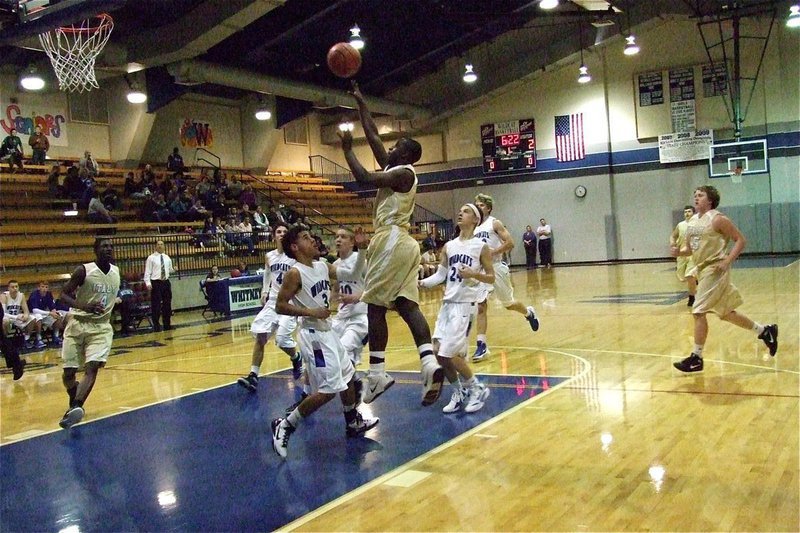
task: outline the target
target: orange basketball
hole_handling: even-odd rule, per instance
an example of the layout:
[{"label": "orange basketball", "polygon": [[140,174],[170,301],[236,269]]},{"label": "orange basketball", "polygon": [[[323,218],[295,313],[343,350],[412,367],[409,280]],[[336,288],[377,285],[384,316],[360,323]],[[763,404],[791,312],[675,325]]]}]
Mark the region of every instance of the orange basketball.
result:
[{"label": "orange basketball", "polygon": [[236,269],[234,269],[230,272],[231,278],[236,278],[241,276],[241,274],[240,270]]},{"label": "orange basketball", "polygon": [[327,64],[332,73],[338,77],[343,78],[350,78],[356,74],[360,69],[362,63],[359,51],[349,44],[344,42],[339,42],[331,47],[327,55]]}]

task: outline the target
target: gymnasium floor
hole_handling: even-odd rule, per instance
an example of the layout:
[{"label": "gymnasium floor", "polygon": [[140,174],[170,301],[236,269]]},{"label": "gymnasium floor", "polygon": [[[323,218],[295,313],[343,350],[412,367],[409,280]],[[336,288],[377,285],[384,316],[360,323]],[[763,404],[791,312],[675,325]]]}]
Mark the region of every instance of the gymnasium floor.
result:
[{"label": "gymnasium floor", "polygon": [[[513,273],[518,300],[536,305],[543,328],[534,335],[522,317],[490,304],[489,359],[473,366],[493,389],[485,410],[473,415],[444,416],[440,411],[449,390],[434,408],[419,407],[418,365],[409,333],[395,315],[391,320],[388,365],[399,384],[369,407],[382,423],[364,439],[345,439],[339,405],[326,405],[293,435],[287,460],[278,459],[270,447],[268,422],[293,400],[286,357],[270,344],[262,371],[268,375],[254,396],[232,383],[247,370],[252,346],[248,317],[209,323],[193,312],[176,315],[177,330],[115,340],[114,351],[88,402],[85,422],[66,432],[56,426],[66,406],[55,350],[35,354],[23,379],[15,383],[5,370],[0,381],[0,474],[3,530],[69,531],[118,530],[221,530],[382,531],[437,530],[590,531],[606,530],[737,531],[797,531],[800,523],[798,312],[798,258],[740,260],[732,277],[745,298],[741,311],[761,323],[778,322],[781,348],[773,359],[753,334],[711,317],[704,373],[683,376],[670,366],[691,349],[692,319],[685,305],[685,295],[670,263],[567,267]],[[422,308],[432,325],[439,307],[440,289],[424,293]]]}]

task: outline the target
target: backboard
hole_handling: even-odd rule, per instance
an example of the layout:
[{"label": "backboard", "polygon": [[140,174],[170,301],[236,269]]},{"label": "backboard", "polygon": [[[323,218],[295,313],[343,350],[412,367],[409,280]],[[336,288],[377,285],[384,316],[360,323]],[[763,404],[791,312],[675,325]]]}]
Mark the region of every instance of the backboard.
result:
[{"label": "backboard", "polygon": [[[753,140],[713,144],[709,148],[709,177],[728,177],[735,173],[740,175],[766,173],[769,171],[767,147],[766,139]],[[742,170],[736,173],[737,168]]]}]

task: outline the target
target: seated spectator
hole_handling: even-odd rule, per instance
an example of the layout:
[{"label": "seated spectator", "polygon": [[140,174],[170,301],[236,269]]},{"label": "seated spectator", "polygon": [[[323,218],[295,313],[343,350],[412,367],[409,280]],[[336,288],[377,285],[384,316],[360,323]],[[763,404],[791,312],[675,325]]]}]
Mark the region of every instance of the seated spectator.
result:
[{"label": "seated spectator", "polygon": [[177,194],[169,205],[170,210],[178,221],[190,221],[189,215],[189,211],[192,206],[191,200],[184,194]]},{"label": "seated spectator", "polygon": [[172,190],[174,186],[172,179],[168,176],[161,180],[158,186],[158,191],[163,194],[166,199]]},{"label": "seated spectator", "polygon": [[257,201],[256,195],[251,185],[247,184],[244,189],[239,196],[239,200],[243,208],[247,206],[252,209],[256,209]]},{"label": "seated spectator", "polygon": [[155,195],[154,200],[157,207],[156,212],[159,222],[176,222],[177,220],[174,214],[170,210],[166,201],[163,194],[159,193]]},{"label": "seated spectator", "polygon": [[424,251],[421,255],[419,270],[420,275],[419,279],[423,279],[434,274],[438,267],[439,263],[436,254],[432,249],[423,247]]},{"label": "seated spectator", "polygon": [[195,195],[204,201],[206,201],[208,192],[213,187],[209,180],[208,176],[202,176],[199,182],[195,188]]},{"label": "seated spectator", "polygon": [[227,234],[224,223],[222,222],[221,218],[217,217],[214,220],[214,232],[216,239],[217,244],[224,250],[219,252],[221,257],[224,252],[230,251],[234,248],[231,242],[229,242]]},{"label": "seated spectator", "polygon": [[244,260],[240,260],[237,268],[240,272],[242,277],[243,276],[249,276],[250,274],[249,268],[247,264]]},{"label": "seated spectator", "polygon": [[99,171],[99,167],[96,161],[93,157],[90,151],[86,150],[84,154],[84,157],[79,160],[79,166],[78,164],[79,171],[85,169],[89,177],[93,178],[97,175]]},{"label": "seated spectator", "polygon": [[186,180],[184,175],[182,171],[178,171],[173,174],[172,178],[172,182],[175,187],[180,191],[186,190],[187,186]]},{"label": "seated spectator", "polygon": [[116,191],[109,182],[101,194],[101,199],[106,208],[110,211],[118,211],[122,209],[122,201],[119,197]]},{"label": "seated spectator", "polygon": [[205,220],[210,214],[208,210],[204,206],[200,198],[198,196],[194,201],[189,210],[187,214],[187,220],[192,221],[198,221]]},{"label": "seated spectator", "polygon": [[[26,347],[31,348],[43,348],[46,346],[41,337],[41,323],[33,318],[30,314],[24,294],[19,291],[19,283],[15,280],[10,280],[7,286],[8,290],[0,294],[0,303],[4,309],[2,326],[5,333],[12,333],[15,328],[22,332],[25,340]],[[31,337],[32,333],[36,333],[36,342]]]},{"label": "seated spectator", "polygon": [[40,332],[50,331],[53,345],[56,346],[61,346],[60,334],[63,330],[65,325],[66,312],[58,310],[52,294],[49,290],[49,285],[47,281],[41,281],[38,286],[38,290],[32,292],[27,301],[28,306],[31,316],[41,324],[40,328]]},{"label": "seated spectator", "polygon": [[271,230],[269,224],[267,215],[263,212],[263,208],[259,205],[258,205],[254,214],[253,215],[253,226],[255,233],[255,238],[256,242],[262,240],[271,241]]},{"label": "seated spectator", "polygon": [[63,185],[66,196],[71,199],[75,200],[79,199],[83,191],[83,185],[79,176],[78,168],[74,166],[70,166],[67,170]]},{"label": "seated spectator", "polygon": [[172,154],[168,156],[167,163],[167,170],[171,172],[183,172],[185,168],[183,160],[178,147],[174,147]]},{"label": "seated spectator", "polygon": [[218,281],[223,279],[219,274],[219,267],[216,265],[212,265],[206,277],[206,282],[211,282]]},{"label": "seated spectator", "polygon": [[99,191],[94,190],[90,201],[87,208],[87,212],[88,220],[93,223],[106,224],[112,224],[116,223],[116,219],[112,216],[101,200]]},{"label": "seated spectator", "polygon": [[150,188],[154,183],[156,179],[156,176],[152,169],[152,167],[150,164],[146,164],[141,176],[145,187]]},{"label": "seated spectator", "polygon": [[227,182],[226,185],[226,198],[233,200],[238,200],[240,195],[243,191],[244,187],[242,183],[238,179],[234,174]]},{"label": "seated spectator", "polygon": [[253,232],[250,215],[247,215],[243,221],[238,225],[238,229],[241,234],[240,237],[240,242],[248,246],[248,252],[251,256],[255,254]]},{"label": "seated spectator", "polygon": [[159,209],[155,196],[152,195],[148,195],[140,208],[139,219],[145,222],[152,222],[159,221],[158,209]]},{"label": "seated spectator", "polygon": [[252,216],[253,214],[248,204],[242,204],[242,208],[241,212],[237,214],[237,217],[240,222],[244,221],[244,219],[249,217],[252,221]]},{"label": "seated spectator", "polygon": [[286,206],[284,209],[284,216],[287,222],[292,225],[296,224],[300,221],[301,217],[299,213],[295,209],[290,206]]},{"label": "seated spectator", "polygon": [[238,233],[237,227],[238,225],[233,217],[229,216],[227,220],[224,223],[223,232],[225,240],[231,247],[236,247],[240,243]]},{"label": "seated spectator", "polygon": [[10,172],[15,173],[14,165],[17,165],[19,170],[23,170],[23,162],[24,152],[22,146],[21,139],[16,135],[16,130],[12,127],[9,134],[0,145],[0,159],[8,158]]},{"label": "seated spectator", "polygon": [[51,197],[56,198],[62,198],[64,194],[64,189],[62,185],[60,178],[60,165],[53,165],[52,169],[47,179],[48,193]]},{"label": "seated spectator", "polygon": [[269,210],[267,215],[268,221],[270,226],[274,228],[278,224],[288,224],[285,218],[278,208],[273,205],[269,207]]}]

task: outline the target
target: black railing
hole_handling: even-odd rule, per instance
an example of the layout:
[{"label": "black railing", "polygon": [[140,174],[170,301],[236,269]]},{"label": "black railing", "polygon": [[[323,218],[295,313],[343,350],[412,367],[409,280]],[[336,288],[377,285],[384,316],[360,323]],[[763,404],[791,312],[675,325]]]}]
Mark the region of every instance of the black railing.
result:
[{"label": "black railing", "polygon": [[[157,241],[163,241],[165,245],[165,252],[172,259],[177,277],[208,272],[212,266],[218,266],[221,272],[237,268],[239,261],[243,261],[254,270],[263,267],[263,256],[266,251],[276,248],[274,242],[265,240],[261,234],[237,233],[211,235],[201,233],[191,234],[187,233],[151,235],[121,236],[112,237],[114,248],[115,264],[119,267],[122,274],[140,279],[144,271],[147,257],[154,252]],[[253,240],[252,253],[248,239]]]},{"label": "black railing", "polygon": [[321,155],[310,155],[309,159],[311,171],[316,175],[325,178],[333,183],[342,183],[354,181],[354,177],[349,169]]},{"label": "black railing", "polygon": [[[193,166],[197,166],[198,161],[206,162],[215,169],[221,169],[221,158],[217,155],[204,148],[200,147],[195,149],[195,160]],[[198,154],[202,153],[207,154],[212,157],[216,160],[216,164],[215,164],[204,157],[198,157]]]},{"label": "black railing", "polygon": [[455,226],[453,220],[444,217],[417,204],[415,206],[412,220],[414,225],[418,227],[419,233],[424,234],[431,233],[438,244],[452,239],[455,235]]}]

